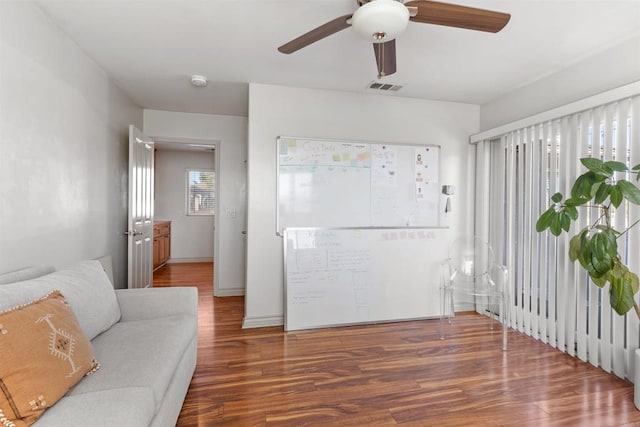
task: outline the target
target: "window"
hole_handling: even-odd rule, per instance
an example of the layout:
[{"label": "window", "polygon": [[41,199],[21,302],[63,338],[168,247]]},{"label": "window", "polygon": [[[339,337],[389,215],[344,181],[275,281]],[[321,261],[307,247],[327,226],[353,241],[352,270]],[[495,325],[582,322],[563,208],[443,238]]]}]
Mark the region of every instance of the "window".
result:
[{"label": "window", "polygon": [[[570,238],[582,228],[599,220],[600,212],[593,207],[583,206],[571,233],[556,238],[547,233],[537,233],[535,226],[538,218],[550,205],[550,198],[555,192],[570,195],[574,179],[585,171],[578,158],[591,157],[602,160],[616,160],[633,167],[640,158],[640,133],[633,131],[634,120],[640,104],[640,96],[634,96],[505,133],[500,139],[480,141],[477,147],[476,176],[478,188],[476,226],[493,245],[494,250],[508,267],[512,294],[511,327],[623,378],[631,374],[628,363],[640,341],[632,316],[618,317],[609,306],[609,292],[591,284],[589,276],[578,264],[571,261],[569,254]],[[634,228],[618,238],[619,253],[623,260],[637,266],[640,258],[640,228]],[[624,202],[610,216],[617,229],[623,229],[631,225],[637,208]]]},{"label": "window", "polygon": [[187,170],[187,216],[215,215],[215,172],[210,170]]}]

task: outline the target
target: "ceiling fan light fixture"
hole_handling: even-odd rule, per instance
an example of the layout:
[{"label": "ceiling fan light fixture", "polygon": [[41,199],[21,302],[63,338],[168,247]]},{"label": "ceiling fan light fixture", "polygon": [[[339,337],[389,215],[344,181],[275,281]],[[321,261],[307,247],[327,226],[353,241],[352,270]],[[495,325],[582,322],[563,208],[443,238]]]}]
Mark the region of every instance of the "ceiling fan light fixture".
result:
[{"label": "ceiling fan light fixture", "polygon": [[356,32],[366,38],[378,43],[383,43],[391,40],[404,31],[409,21],[410,14],[406,6],[395,0],[373,0],[358,8],[354,13],[352,19],[352,26]]}]

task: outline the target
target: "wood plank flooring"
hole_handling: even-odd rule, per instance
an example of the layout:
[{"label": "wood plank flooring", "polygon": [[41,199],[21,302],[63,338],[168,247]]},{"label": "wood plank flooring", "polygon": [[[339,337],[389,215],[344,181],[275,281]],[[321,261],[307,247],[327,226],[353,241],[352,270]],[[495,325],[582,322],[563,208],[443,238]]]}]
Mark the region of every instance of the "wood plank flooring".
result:
[{"label": "wood plank flooring", "polygon": [[241,330],[244,302],[242,297],[213,298],[212,293],[212,264],[170,264],[154,273],[154,286],[174,286],[195,285],[199,287],[199,343],[198,364],[177,426],[325,426],[329,425],[354,426],[640,426],[640,412],[633,406],[633,385],[517,332],[510,331],[508,353],[500,350],[500,327],[489,331],[487,319],[472,313],[459,314],[448,329],[450,336],[440,341],[438,321],[431,320],[301,331],[285,333],[281,327]]}]

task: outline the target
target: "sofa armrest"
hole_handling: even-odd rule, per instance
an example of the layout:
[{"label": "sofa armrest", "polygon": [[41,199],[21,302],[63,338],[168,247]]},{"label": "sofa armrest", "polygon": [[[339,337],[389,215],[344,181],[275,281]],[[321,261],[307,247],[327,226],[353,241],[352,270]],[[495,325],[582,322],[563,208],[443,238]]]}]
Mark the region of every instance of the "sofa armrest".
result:
[{"label": "sofa armrest", "polygon": [[129,321],[142,320],[175,315],[192,315],[197,317],[198,313],[198,293],[196,287],[172,287],[170,288],[121,289],[115,290],[121,312],[121,321]]}]

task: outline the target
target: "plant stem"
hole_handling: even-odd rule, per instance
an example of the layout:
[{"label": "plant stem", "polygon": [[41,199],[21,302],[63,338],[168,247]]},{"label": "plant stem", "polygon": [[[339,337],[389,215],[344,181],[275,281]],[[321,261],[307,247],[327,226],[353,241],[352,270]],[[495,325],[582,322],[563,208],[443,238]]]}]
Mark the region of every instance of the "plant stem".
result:
[{"label": "plant stem", "polygon": [[640,320],[640,308],[635,300],[635,298],[633,303],[634,309],[639,320]]},{"label": "plant stem", "polygon": [[640,223],[640,219],[638,219],[624,231],[621,233],[620,234],[617,238],[619,238],[629,231],[632,228],[639,223]]},{"label": "plant stem", "polygon": [[593,229],[600,221],[603,217],[604,216],[606,217],[607,208],[605,206],[601,205],[597,205],[593,207],[604,210],[603,211],[603,213],[599,215],[597,219],[594,222],[589,228],[589,230]]}]

